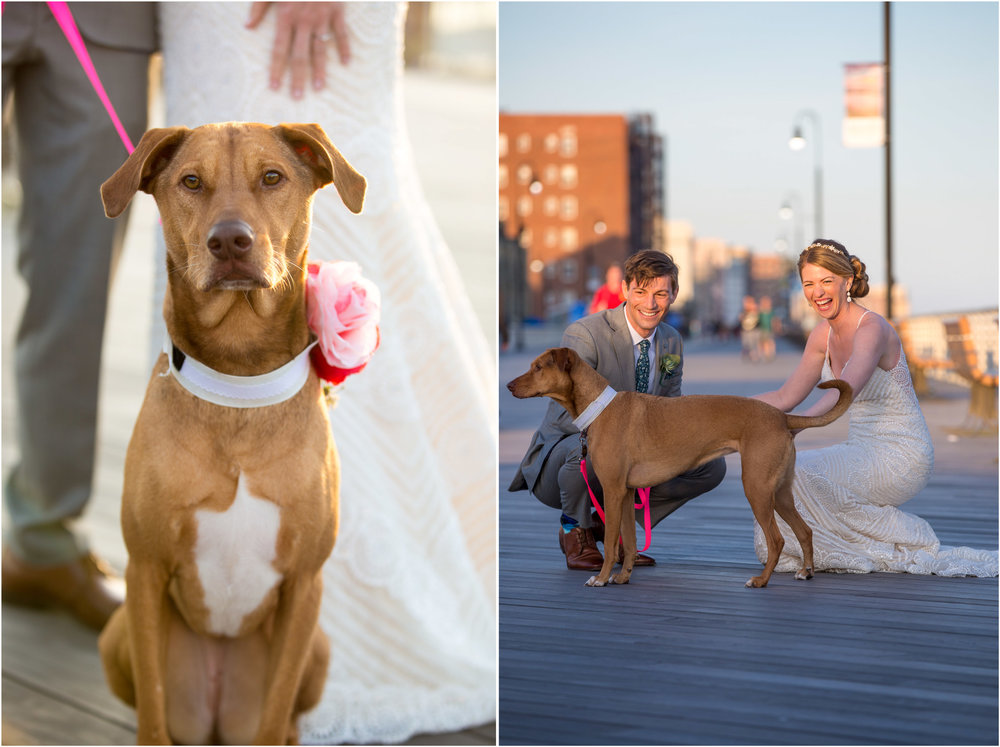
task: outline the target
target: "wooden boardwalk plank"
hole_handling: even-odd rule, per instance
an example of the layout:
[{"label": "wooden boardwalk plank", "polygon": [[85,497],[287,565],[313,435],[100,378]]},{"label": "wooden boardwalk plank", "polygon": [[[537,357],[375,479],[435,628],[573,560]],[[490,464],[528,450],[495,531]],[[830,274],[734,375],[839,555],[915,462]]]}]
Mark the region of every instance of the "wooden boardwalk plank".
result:
[{"label": "wooden boardwalk plank", "polygon": [[[500,744],[997,744],[997,580],[890,574],[820,574],[805,583],[777,573],[767,589],[744,589],[743,582],[760,568],[753,549],[751,513],[740,484],[738,456],[727,457],[728,474],[721,487],[687,505],[656,528],[649,553],[658,559],[656,567],[636,569],[627,587],[585,588],[589,572],[567,571],[556,542],[557,514],[525,494],[504,491],[546,403],[534,400],[517,402],[501,391],[500,550]],[[944,544],[997,547],[997,440],[949,442],[940,426],[963,411],[960,393],[924,407],[938,450],[935,472],[927,488],[904,507],[930,521]],[[781,370],[739,366],[737,357],[706,350],[702,356],[688,347],[685,376],[686,393],[759,393],[780,384]],[[525,370],[535,350],[501,357],[501,383]],[[799,444],[800,449],[833,443],[846,434],[845,424],[837,423]],[[795,357],[787,353],[783,360],[788,372]]]}]

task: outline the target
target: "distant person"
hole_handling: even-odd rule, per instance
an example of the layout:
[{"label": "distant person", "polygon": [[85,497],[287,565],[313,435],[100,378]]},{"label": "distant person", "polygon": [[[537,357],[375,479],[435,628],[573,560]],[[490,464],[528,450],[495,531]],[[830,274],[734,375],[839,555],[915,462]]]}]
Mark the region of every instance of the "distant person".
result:
[{"label": "distant person", "polygon": [[[65,609],[89,627],[99,630],[122,600],[123,584],[89,548],[76,523],[92,497],[97,445],[98,402],[102,347],[110,283],[123,243],[128,218],[113,222],[105,218],[99,188],[124,160],[128,151],[46,2],[5,2],[2,17],[3,105],[5,117],[13,97],[18,170],[23,193],[18,236],[18,268],[28,289],[13,353],[16,386],[18,459],[5,480],[4,503],[9,517],[4,538],[2,585],[4,602]],[[149,58],[157,46],[154,3],[70,3],[78,28],[105,89],[133,143],[138,141],[146,127]]]},{"label": "distant person", "polygon": [[[818,239],[799,255],[798,268],[805,298],[822,319],[810,334],[800,364],[780,389],[756,397],[786,412],[800,404],[821,380],[840,378],[852,385],[855,397],[848,411],[851,426],[847,443],[797,453],[793,490],[796,506],[813,531],[815,570],[858,573],[883,571],[952,576],[997,576],[997,551],[941,546],[927,521],[897,509],[925,486],[933,468],[933,444],[912,385],[901,343],[892,326],[882,317],[855,302],[870,292],[864,263],[834,240]],[[776,571],[796,571],[802,563],[799,545],[789,527],[778,518],[785,543]],[[839,396],[833,390],[801,414],[813,416],[828,412]],[[762,563],[768,554],[762,529],[755,524],[755,550]]]},{"label": "distant person", "polygon": [[606,269],[605,282],[595,293],[592,299],[587,313],[592,314],[621,305],[625,299],[622,284],[622,268],[616,264],[612,264]]},{"label": "distant person", "polygon": [[744,360],[757,361],[760,334],[759,329],[760,318],[756,302],[753,297],[748,295],[743,298],[743,308],[739,320],[739,324],[741,344],[741,356]]},{"label": "distant person", "polygon": [[[563,335],[562,346],[572,348],[618,391],[639,391],[658,396],[680,396],[683,370],[682,338],[678,332],[663,321],[677,293],[678,269],[668,254],[649,249],[630,256],[624,267],[625,305],[598,312],[570,325]],[[595,541],[603,541],[603,524],[591,507],[591,502],[581,470],[581,447],[579,432],[568,412],[560,405],[550,401],[543,421],[535,434],[508,490],[513,491],[527,490],[542,503],[561,512],[558,540],[568,568],[575,570],[600,570],[604,559]],[[651,523],[655,525],[686,502],[718,486],[725,474],[725,460],[720,457],[651,489]],[[591,466],[587,466],[589,483],[599,501],[604,496]],[[653,558],[639,554],[636,566],[653,565]]]},{"label": "distant person", "polygon": [[763,296],[759,302],[758,327],[759,331],[758,344],[758,359],[764,361],[770,361],[774,359],[776,353],[775,338],[776,328],[778,321],[774,314],[770,296]]}]

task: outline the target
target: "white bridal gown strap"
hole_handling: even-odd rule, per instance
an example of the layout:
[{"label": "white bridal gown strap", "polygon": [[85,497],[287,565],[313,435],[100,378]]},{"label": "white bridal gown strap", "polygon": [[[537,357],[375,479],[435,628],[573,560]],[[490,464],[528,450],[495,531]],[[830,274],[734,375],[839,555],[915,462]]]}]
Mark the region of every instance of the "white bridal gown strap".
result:
[{"label": "white bridal gown strap", "polygon": [[[842,572],[901,572],[950,576],[997,576],[997,551],[941,546],[931,526],[924,519],[897,508],[925,487],[933,468],[933,444],[910,378],[903,352],[895,366],[889,371],[876,367],[868,383],[856,395],[848,410],[849,428],[847,442],[797,453],[793,490],[796,508],[813,531],[815,569]],[[801,566],[801,550],[793,532],[783,520],[776,518],[785,542],[776,570],[793,572]],[[766,541],[758,524],[754,525],[755,552],[762,563],[767,559]],[[825,381],[834,378],[828,352],[821,378]]]},{"label": "white bridal gown strap", "polygon": [[351,215],[331,186],[316,195],[309,258],[355,260],[382,291],[381,346],[364,372],[348,379],[330,415],[342,465],[340,534],[324,573],[324,593],[320,623],[331,639],[332,657],[322,703],[299,721],[303,743],[367,743],[401,741],[418,732],[448,732],[495,719],[496,374],[492,358],[453,261],[423,197],[413,163],[402,108],[402,51],[405,3],[349,3],[345,12],[353,60],[343,68],[331,49],[327,92],[296,101],[267,87],[275,9],[258,31],[245,30],[249,2],[172,3],[161,4],[167,124],[195,126],[213,121],[318,122],[369,183],[363,214]]}]

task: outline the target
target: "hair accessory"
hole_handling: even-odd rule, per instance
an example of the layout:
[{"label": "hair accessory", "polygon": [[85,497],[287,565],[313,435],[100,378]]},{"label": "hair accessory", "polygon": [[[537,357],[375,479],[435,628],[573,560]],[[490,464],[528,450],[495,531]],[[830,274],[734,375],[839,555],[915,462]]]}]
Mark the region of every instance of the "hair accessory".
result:
[{"label": "hair accessory", "polygon": [[807,249],[821,248],[836,252],[841,254],[850,260],[850,255],[846,249],[840,248],[830,244],[821,243],[817,242],[810,245]]}]

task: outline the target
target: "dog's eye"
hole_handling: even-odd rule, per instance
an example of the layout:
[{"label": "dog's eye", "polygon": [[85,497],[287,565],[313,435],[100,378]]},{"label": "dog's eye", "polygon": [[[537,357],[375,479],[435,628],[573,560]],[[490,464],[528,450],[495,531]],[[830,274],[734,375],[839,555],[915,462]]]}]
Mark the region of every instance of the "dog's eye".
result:
[{"label": "dog's eye", "polygon": [[263,175],[263,184],[267,186],[276,186],[282,179],[282,175],[278,171],[270,170]]},{"label": "dog's eye", "polygon": [[197,176],[193,175],[187,175],[183,177],[182,182],[185,187],[193,191],[199,189],[201,185],[201,181]]}]

